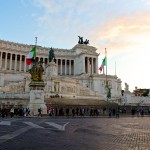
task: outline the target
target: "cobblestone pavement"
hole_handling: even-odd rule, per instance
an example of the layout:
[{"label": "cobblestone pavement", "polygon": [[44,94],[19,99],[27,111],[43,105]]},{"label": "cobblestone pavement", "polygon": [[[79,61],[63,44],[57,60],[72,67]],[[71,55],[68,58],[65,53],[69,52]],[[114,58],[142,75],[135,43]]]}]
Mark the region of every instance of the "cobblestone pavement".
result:
[{"label": "cobblestone pavement", "polygon": [[0,150],[61,150],[150,150],[150,117],[124,117],[119,119],[113,118],[73,118],[65,119],[67,118],[43,119],[28,118],[16,119],[12,119],[0,120]]}]

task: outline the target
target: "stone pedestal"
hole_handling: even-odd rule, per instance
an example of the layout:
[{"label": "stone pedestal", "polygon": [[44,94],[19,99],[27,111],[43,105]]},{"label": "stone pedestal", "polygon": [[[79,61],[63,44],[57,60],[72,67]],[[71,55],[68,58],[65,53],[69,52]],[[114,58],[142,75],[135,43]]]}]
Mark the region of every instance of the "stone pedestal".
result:
[{"label": "stone pedestal", "polygon": [[29,83],[30,91],[30,100],[28,106],[30,109],[31,115],[37,115],[38,113],[38,109],[41,108],[42,110],[42,114],[47,114],[47,108],[44,101],[44,86],[45,86],[43,81],[31,81],[30,85]]},{"label": "stone pedestal", "polygon": [[57,70],[57,64],[54,63],[56,62],[49,62],[46,68],[46,77],[52,76],[50,77],[57,76],[58,75]]}]

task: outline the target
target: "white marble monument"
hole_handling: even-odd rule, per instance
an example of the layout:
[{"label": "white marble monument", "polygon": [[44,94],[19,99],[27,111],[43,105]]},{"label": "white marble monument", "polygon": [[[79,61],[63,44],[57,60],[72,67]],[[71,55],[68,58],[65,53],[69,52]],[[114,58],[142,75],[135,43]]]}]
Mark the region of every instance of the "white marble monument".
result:
[{"label": "white marble monument", "polygon": [[49,62],[46,68],[46,77],[50,77],[49,76],[53,77],[57,76],[57,63],[56,65],[54,61],[50,62]]},{"label": "white marble monument", "polygon": [[38,109],[41,108],[42,112],[42,114],[47,114],[47,108],[44,101],[44,91],[42,90],[31,90],[30,93],[30,100],[28,106],[30,109],[31,115],[37,115],[38,113]]},{"label": "white marble monument", "polygon": [[45,114],[47,114],[47,109],[46,105],[44,101],[44,90],[45,84],[43,80],[43,75],[44,69],[41,62],[40,61],[38,62],[34,62],[31,69],[29,69],[29,73],[31,74],[31,81],[29,85],[30,89],[30,97],[28,106],[30,109],[32,115],[36,115],[40,112],[37,111],[40,109],[43,111],[40,113]]}]

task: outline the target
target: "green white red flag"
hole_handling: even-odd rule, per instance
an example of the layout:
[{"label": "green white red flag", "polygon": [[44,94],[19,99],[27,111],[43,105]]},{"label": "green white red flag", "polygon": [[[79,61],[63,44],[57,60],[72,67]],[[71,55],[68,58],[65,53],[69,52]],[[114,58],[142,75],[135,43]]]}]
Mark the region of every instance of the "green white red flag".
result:
[{"label": "green white red flag", "polygon": [[33,47],[27,55],[26,60],[26,64],[29,65],[32,63],[33,58],[37,57],[36,56],[36,47],[37,46]]},{"label": "green white red flag", "polygon": [[101,66],[99,67],[100,73],[104,68],[105,65],[106,67],[106,55],[102,62]]}]

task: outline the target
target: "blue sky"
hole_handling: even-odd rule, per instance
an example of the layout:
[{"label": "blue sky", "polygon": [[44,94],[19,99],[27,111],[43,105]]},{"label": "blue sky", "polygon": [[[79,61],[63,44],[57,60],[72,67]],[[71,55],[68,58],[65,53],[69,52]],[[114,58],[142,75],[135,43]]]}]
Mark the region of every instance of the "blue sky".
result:
[{"label": "blue sky", "polygon": [[150,47],[149,45],[150,41],[150,0],[81,0],[12,0],[0,0],[0,39],[5,40],[27,44],[34,44],[36,35],[38,38],[38,45],[47,47],[64,48],[71,49],[78,41],[78,35],[82,36],[90,40],[90,45],[95,46],[100,54],[99,59],[99,66],[104,56],[104,49],[107,48],[108,58],[108,74],[115,75],[115,61],[117,70],[116,68],[117,75],[122,81],[122,86],[124,89],[124,83],[127,82],[131,91],[133,90],[135,86],[142,88],[150,88],[150,73],[149,69],[150,59],[149,61]]}]

